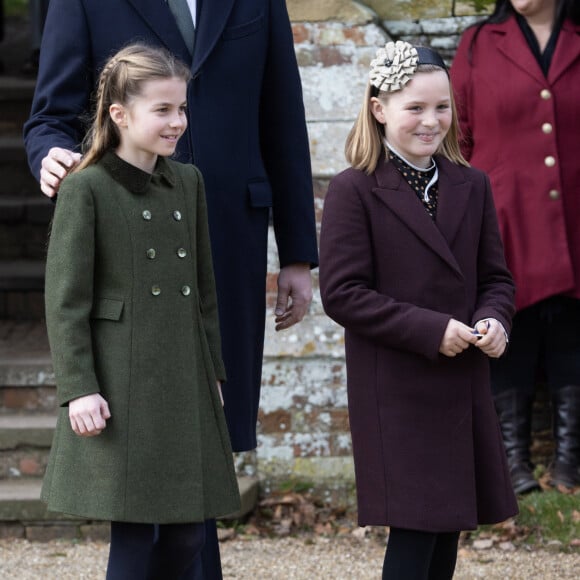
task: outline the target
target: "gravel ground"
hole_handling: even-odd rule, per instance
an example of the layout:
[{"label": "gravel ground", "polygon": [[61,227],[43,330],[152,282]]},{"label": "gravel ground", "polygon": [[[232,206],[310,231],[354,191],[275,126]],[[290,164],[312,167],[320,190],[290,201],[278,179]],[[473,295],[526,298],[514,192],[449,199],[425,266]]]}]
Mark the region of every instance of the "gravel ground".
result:
[{"label": "gravel ground", "polygon": [[[221,544],[224,580],[343,580],[379,580],[384,548],[378,540],[373,538],[358,539],[349,537],[327,538],[310,535],[297,538],[259,539],[242,536]],[[55,541],[47,543],[31,543],[21,540],[2,540],[0,544],[0,579],[5,580],[60,580],[103,579],[109,546],[105,543],[72,543],[68,541]],[[555,553],[545,550],[528,550],[503,551],[498,549],[478,550],[461,548],[454,580],[470,580],[482,578],[488,580],[578,580],[580,567],[580,553]]]}]

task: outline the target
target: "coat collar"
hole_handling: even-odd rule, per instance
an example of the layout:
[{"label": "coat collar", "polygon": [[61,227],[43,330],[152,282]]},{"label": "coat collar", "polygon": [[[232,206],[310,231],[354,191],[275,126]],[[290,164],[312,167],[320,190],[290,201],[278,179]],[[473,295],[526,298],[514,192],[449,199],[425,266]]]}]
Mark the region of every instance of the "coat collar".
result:
[{"label": "coat collar", "polygon": [[185,62],[191,65],[192,74],[195,76],[199,71],[216,44],[224,29],[234,4],[234,0],[205,0],[198,11],[198,16],[193,61],[170,10],[166,0],[127,0],[141,16],[166,47]]},{"label": "coat collar", "polygon": [[431,219],[415,193],[392,163],[385,162],[384,156],[375,171],[377,186],[371,191],[420,239],[445,261],[460,277],[464,276],[450,248],[461,224],[468,205],[472,184],[466,181],[460,168],[441,156],[435,157],[439,172],[438,188],[439,193],[436,222]]},{"label": "coat collar", "polygon": [[[497,49],[523,71],[543,85],[547,84],[546,80],[538,63],[528,46],[515,17],[512,16],[502,23],[489,24],[489,30],[496,38]],[[553,84],[580,56],[580,26],[575,25],[567,19],[563,24],[559,34],[554,53],[548,74],[548,83]]]},{"label": "coat collar", "polygon": [[174,172],[169,162],[163,157],[159,157],[153,174],[150,174],[123,160],[114,153],[110,151],[104,155],[99,163],[108,171],[113,178],[131,193],[142,194],[146,192],[152,180],[156,177],[158,177],[172,187],[175,185],[176,181]]}]

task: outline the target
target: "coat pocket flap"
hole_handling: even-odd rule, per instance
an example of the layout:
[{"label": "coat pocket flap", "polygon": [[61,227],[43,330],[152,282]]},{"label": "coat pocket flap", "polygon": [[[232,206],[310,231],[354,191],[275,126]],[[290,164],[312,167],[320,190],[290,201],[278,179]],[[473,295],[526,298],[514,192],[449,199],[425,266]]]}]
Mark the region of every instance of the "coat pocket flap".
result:
[{"label": "coat pocket flap", "polygon": [[248,185],[250,204],[253,207],[272,207],[272,193],[270,185],[267,181],[257,181],[255,182],[249,182]]},{"label": "coat pocket flap", "polygon": [[120,320],[124,305],[124,302],[121,300],[101,298],[96,300],[91,313],[91,318],[96,319],[103,319],[116,321]]},{"label": "coat pocket flap", "polygon": [[261,29],[265,23],[265,16],[262,14],[251,21],[226,28],[223,33],[223,40],[231,40],[247,36]]}]

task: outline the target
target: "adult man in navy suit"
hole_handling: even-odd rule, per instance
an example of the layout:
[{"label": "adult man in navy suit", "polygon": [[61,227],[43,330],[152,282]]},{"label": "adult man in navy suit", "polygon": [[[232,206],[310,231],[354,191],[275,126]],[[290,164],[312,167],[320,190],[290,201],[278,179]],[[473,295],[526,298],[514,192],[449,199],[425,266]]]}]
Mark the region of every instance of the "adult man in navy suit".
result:
[{"label": "adult man in navy suit", "polygon": [[[177,160],[196,163],[205,179],[220,312],[222,337],[228,380],[224,387],[225,409],[234,451],[255,449],[264,332],[267,235],[270,215],[273,221],[281,267],[278,279],[278,296],[275,310],[277,330],[286,329],[302,319],[312,298],[310,268],[317,265],[317,252],[310,161],[300,80],[293,47],[292,33],[284,0],[197,0],[187,0],[195,26],[194,40],[183,36],[167,0],[51,0],[43,37],[37,86],[30,118],[23,129],[30,166],[46,196],[54,196],[63,177],[77,163],[85,126],[81,119],[88,111],[97,75],[105,60],[122,46],[134,41],[162,45],[191,66],[193,78],[188,88],[188,130],[178,145]],[[205,578],[220,578],[222,574],[206,565]]]}]

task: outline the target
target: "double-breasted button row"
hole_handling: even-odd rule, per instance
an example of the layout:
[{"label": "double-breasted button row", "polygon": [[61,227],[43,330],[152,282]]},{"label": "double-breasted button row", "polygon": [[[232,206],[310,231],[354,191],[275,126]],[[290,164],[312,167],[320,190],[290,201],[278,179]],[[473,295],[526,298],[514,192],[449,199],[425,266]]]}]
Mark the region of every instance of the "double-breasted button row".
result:
[{"label": "double-breasted button row", "polygon": [[[152,217],[152,212],[149,210],[143,210],[142,214],[142,218],[146,221],[151,221],[153,216]],[[170,213],[175,221],[181,221],[182,219],[182,215],[180,211],[179,210],[175,210]]]},{"label": "double-breasted button row", "polygon": [[[147,258],[151,260],[155,259],[157,254],[155,249],[154,248],[151,248],[147,249],[146,254]],[[178,248],[176,251],[176,255],[181,259],[186,257],[187,255],[187,251],[183,248]]]},{"label": "double-breasted button row", "polygon": [[[191,293],[191,287],[188,285],[183,285],[181,289],[180,288],[180,293],[184,296],[189,296]],[[158,296],[161,294],[161,290],[160,286],[154,284],[151,288],[151,294],[154,296]]]}]

